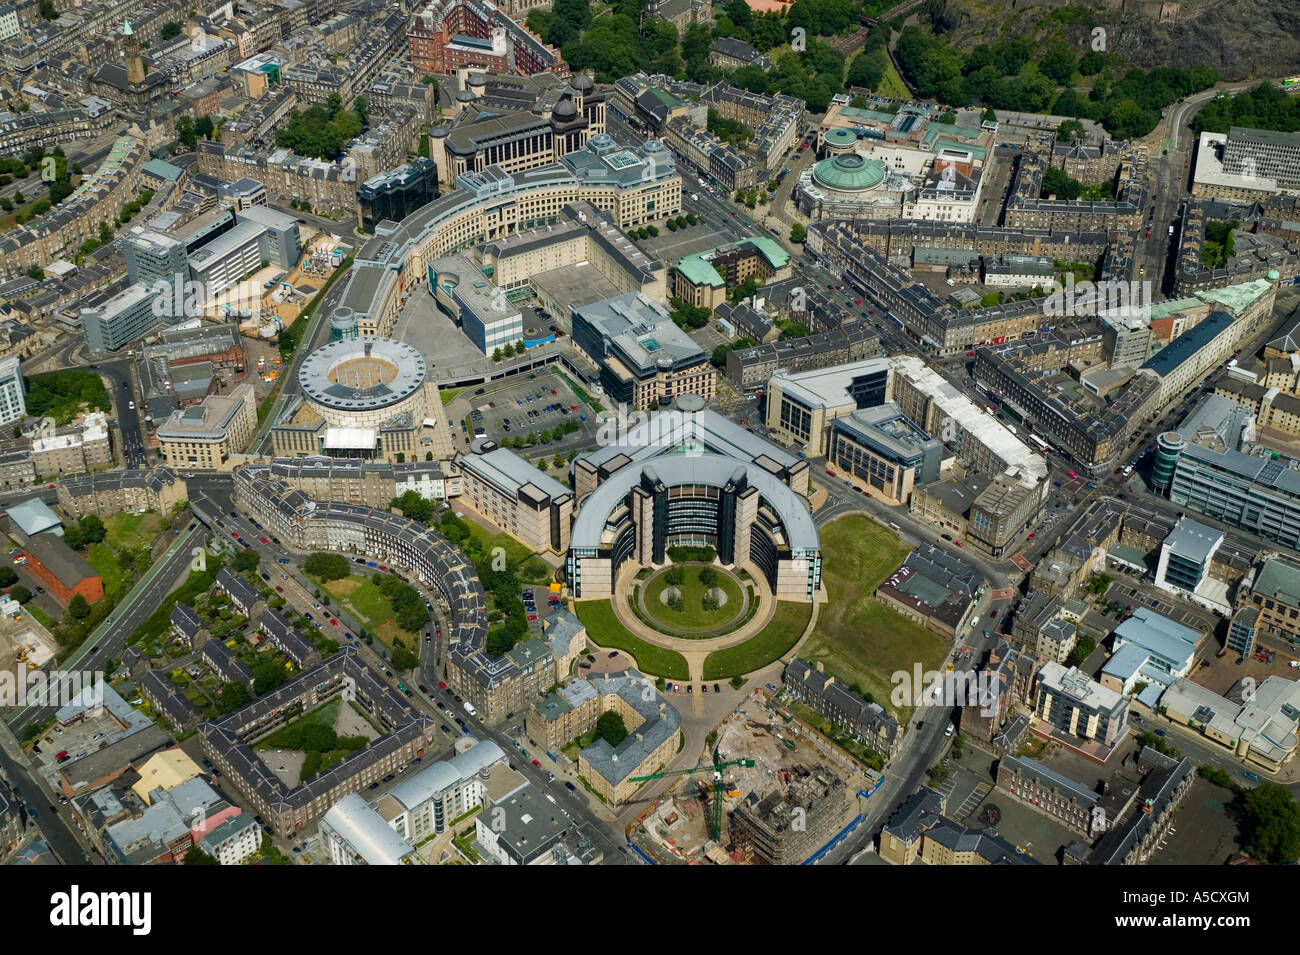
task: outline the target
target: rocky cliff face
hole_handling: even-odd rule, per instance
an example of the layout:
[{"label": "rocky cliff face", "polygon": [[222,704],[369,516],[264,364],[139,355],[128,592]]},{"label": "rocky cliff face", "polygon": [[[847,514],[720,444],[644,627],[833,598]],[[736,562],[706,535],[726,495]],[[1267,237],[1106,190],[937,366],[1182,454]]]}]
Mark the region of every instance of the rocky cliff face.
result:
[{"label": "rocky cliff face", "polygon": [[1062,22],[1063,0],[927,0],[922,9],[925,20],[950,42],[964,49],[1016,35],[1031,36],[1039,40],[1059,34],[1078,44],[1081,52],[1088,50],[1094,26],[1106,30],[1106,50],[1121,53],[1132,66],[1142,67],[1206,65],[1218,70],[1225,82],[1300,74],[1300,2],[1293,0],[1072,0],[1069,9],[1087,8],[1089,22]]}]

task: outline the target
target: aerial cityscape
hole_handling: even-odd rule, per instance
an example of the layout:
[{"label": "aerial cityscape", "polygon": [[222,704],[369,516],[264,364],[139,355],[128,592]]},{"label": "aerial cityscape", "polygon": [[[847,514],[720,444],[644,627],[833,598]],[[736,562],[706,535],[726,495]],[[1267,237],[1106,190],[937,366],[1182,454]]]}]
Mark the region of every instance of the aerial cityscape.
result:
[{"label": "aerial cityscape", "polygon": [[[1276,0],[1016,0],[217,0],[0,0],[0,530],[10,563],[0,566],[0,864],[52,866],[679,866],[1262,866],[1300,863],[1300,38],[1293,11]],[[51,924],[106,924],[66,878]]]}]

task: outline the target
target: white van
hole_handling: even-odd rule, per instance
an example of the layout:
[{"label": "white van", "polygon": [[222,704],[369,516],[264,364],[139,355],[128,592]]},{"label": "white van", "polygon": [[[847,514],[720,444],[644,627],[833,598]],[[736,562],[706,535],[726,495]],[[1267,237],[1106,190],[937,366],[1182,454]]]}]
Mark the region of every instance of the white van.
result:
[{"label": "white van", "polygon": [[476,710],[470,702],[466,701],[462,704],[464,709],[469,715],[474,716],[476,715]]}]

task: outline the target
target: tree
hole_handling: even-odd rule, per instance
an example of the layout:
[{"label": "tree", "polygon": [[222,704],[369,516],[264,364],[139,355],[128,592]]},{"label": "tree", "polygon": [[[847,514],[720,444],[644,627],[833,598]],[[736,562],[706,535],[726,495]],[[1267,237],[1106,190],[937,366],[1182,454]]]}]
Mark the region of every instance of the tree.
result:
[{"label": "tree", "polygon": [[170,40],[174,39],[182,33],[182,27],[180,23],[173,21],[169,21],[163,25],[160,31],[160,36],[162,40]]},{"label": "tree", "polygon": [[801,244],[806,241],[806,228],[802,223],[796,222],[791,226],[790,235],[790,239],[792,243]]},{"label": "tree", "polygon": [[1244,794],[1242,800],[1246,850],[1255,860],[1278,864],[1293,863],[1300,855],[1300,808],[1285,787],[1265,780]]},{"label": "tree", "polygon": [[255,665],[252,670],[254,677],[253,689],[257,696],[262,696],[274,690],[284,683],[286,676],[284,668],[271,660],[264,660]]},{"label": "tree", "polygon": [[596,737],[604,740],[609,743],[611,747],[616,747],[622,743],[628,735],[628,731],[621,715],[613,710],[602,713],[598,719],[595,730]]},{"label": "tree", "polygon": [[414,490],[408,490],[390,501],[390,507],[398,509],[405,517],[427,525],[432,522],[434,507],[432,502],[424,498]]},{"label": "tree", "polygon": [[7,566],[0,566],[0,587],[8,587],[16,583],[19,578],[12,568]]},{"label": "tree", "polygon": [[304,562],[304,571],[309,574],[323,581],[343,579],[349,576],[351,572],[351,565],[347,558],[341,554],[325,552],[317,552],[309,555]]},{"label": "tree", "polygon": [[699,570],[698,577],[701,584],[707,588],[711,588],[717,585],[718,579],[717,571],[712,567],[704,567]]},{"label": "tree", "polygon": [[100,543],[106,538],[106,529],[102,521],[97,515],[88,514],[79,518],[78,523],[87,543]]},{"label": "tree", "polygon": [[59,14],[52,0],[40,0],[38,8],[39,14],[43,19],[50,20],[58,20]]},{"label": "tree", "polygon": [[665,581],[672,586],[680,586],[684,581],[684,571],[679,567],[674,567],[669,570],[665,576]]},{"label": "tree", "polygon": [[502,361],[503,355],[502,350],[499,346],[493,350],[492,359],[494,362],[498,362]]},{"label": "tree", "polygon": [[197,137],[194,120],[190,115],[183,115],[176,120],[177,141],[191,150],[195,149],[197,145]]},{"label": "tree", "polygon": [[73,596],[68,606],[67,611],[72,618],[79,621],[85,619],[90,613],[90,605],[82,594],[78,593]]},{"label": "tree", "polygon": [[26,587],[22,585],[15,585],[10,592],[10,597],[19,603],[24,604],[31,600],[33,595],[31,591]]},{"label": "tree", "polygon": [[224,683],[220,689],[217,703],[219,711],[223,714],[233,713],[243,708],[252,702],[252,696],[248,688],[242,683]]},{"label": "tree", "polygon": [[65,528],[63,536],[63,542],[70,548],[74,550],[82,550],[86,545],[85,535],[79,525],[75,524],[71,524]]},{"label": "tree", "polygon": [[1061,123],[1057,130],[1057,139],[1064,142],[1083,138],[1085,131],[1082,123],[1077,120],[1071,119]]},{"label": "tree", "polygon": [[232,567],[235,571],[242,572],[255,572],[259,566],[260,560],[259,554],[254,550],[249,547],[238,552],[235,556],[232,562]]},{"label": "tree", "polygon": [[[552,467],[557,470],[563,468],[566,463],[565,457],[561,454],[556,454],[552,460]],[[7,567],[2,569],[8,569]]]},{"label": "tree", "polygon": [[215,129],[211,116],[205,115],[200,117],[195,121],[194,128],[195,136],[207,139],[212,139]]},{"label": "tree", "polygon": [[[44,279],[45,275],[44,271],[39,265],[33,264],[27,269],[26,273],[30,279],[39,281]],[[15,200],[21,202],[21,193],[15,193]]]},{"label": "tree", "polygon": [[193,846],[185,853],[184,865],[188,866],[199,865],[220,865],[218,860],[198,846]]}]

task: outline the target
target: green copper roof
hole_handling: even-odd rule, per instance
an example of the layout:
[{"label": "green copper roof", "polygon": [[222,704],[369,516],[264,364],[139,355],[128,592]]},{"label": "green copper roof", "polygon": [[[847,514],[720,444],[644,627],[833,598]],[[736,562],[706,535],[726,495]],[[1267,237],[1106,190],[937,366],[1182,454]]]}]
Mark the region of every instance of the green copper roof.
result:
[{"label": "green copper roof", "polygon": [[680,260],[677,267],[679,271],[691,284],[696,286],[707,285],[714,288],[724,287],[725,283],[714,266],[703,258],[700,253],[687,256]]},{"label": "green copper roof", "polygon": [[845,191],[855,191],[871,189],[879,185],[885,179],[885,168],[882,162],[854,154],[847,154],[834,157],[817,163],[813,171],[813,179],[829,188]]},{"label": "green copper roof", "polygon": [[825,135],[825,141],[827,145],[835,147],[846,147],[855,144],[858,138],[856,134],[853,130],[840,128],[828,131]]}]

